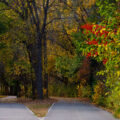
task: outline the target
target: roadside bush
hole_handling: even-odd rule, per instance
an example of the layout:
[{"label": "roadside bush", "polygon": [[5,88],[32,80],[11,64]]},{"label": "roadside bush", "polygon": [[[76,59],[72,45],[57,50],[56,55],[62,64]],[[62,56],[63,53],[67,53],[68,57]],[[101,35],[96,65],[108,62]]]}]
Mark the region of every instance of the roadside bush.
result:
[{"label": "roadside bush", "polygon": [[30,97],[31,99],[32,95],[32,87],[33,86],[29,85],[25,88],[25,86],[21,85],[20,88],[20,97]]},{"label": "roadside bush", "polygon": [[49,84],[49,96],[54,96],[67,97],[77,97],[78,93],[75,85],[72,85],[68,84],[70,85],[66,85],[63,83],[51,83],[53,84]]},{"label": "roadside bush", "polygon": [[114,112],[114,114],[115,116],[120,118],[120,86],[118,91],[116,88],[114,88],[109,96],[108,95],[107,102],[107,107],[113,110]]},{"label": "roadside bush", "polygon": [[106,102],[104,101],[106,101],[105,96],[106,91],[105,93],[106,89],[105,91],[105,86],[103,82],[98,82],[94,87],[94,93],[92,97],[94,103],[101,105],[105,105]]},{"label": "roadside bush", "polygon": [[120,118],[120,108],[119,108],[115,111],[114,115],[115,117]]},{"label": "roadside bush", "polygon": [[78,89],[78,96],[82,98],[90,98],[91,96],[92,91],[90,85],[85,85],[87,86],[81,85],[77,87]]},{"label": "roadside bush", "polygon": [[[115,114],[115,116],[120,118],[120,82],[119,82],[114,79],[116,78],[112,79],[117,82],[115,82],[115,84],[111,86],[110,92],[107,98],[107,107],[113,110],[114,110]],[[119,79],[119,78],[118,77],[118,79]]]}]

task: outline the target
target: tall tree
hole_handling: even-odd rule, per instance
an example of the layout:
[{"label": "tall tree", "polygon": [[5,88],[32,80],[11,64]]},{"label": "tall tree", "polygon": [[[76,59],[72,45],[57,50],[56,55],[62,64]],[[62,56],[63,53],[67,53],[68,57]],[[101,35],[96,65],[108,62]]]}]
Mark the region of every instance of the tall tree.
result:
[{"label": "tall tree", "polygon": [[[30,49],[27,45],[28,50],[31,50],[31,54],[32,53],[30,57],[32,58],[33,54],[36,54],[36,65],[34,64],[32,64],[35,71],[36,79],[37,90],[38,98],[43,99],[43,80],[42,76],[43,78],[42,66],[43,62],[42,61],[42,48],[43,50],[42,43],[43,39],[44,41],[45,35],[47,18],[49,6],[49,0],[43,0],[42,2],[42,6],[41,3],[38,2],[40,1],[31,0],[33,1],[27,0],[28,1],[21,0],[23,1],[17,0],[9,1],[5,0],[1,0],[0,2],[2,2],[6,5],[11,9],[12,9],[25,21],[27,21],[30,16],[31,18],[30,17],[31,21],[31,24],[34,28],[35,26],[36,32],[36,40],[34,45],[36,47],[33,47],[33,44],[32,47],[33,48],[37,49],[36,50]],[[43,20],[40,15],[41,13],[41,8],[43,11]],[[33,61],[35,60],[31,59],[32,61],[30,62],[35,62]],[[39,8],[37,5],[37,4],[39,4]],[[36,53],[32,52],[35,51]]]}]

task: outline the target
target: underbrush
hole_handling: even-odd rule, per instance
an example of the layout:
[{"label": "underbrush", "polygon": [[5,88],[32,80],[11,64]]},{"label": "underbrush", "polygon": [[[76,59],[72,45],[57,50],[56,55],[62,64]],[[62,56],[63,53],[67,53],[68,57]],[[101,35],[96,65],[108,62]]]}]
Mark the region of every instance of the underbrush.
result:
[{"label": "underbrush", "polygon": [[53,83],[49,85],[49,96],[53,96],[66,97],[77,97],[78,96],[78,92],[76,86],[74,85],[69,85],[71,84],[66,85],[62,83],[58,84],[59,83]]}]

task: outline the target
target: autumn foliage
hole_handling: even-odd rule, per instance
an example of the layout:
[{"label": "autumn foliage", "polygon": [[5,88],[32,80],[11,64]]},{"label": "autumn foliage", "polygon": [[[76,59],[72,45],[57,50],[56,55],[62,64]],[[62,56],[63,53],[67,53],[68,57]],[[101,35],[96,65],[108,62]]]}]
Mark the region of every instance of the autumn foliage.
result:
[{"label": "autumn foliage", "polygon": [[[82,32],[83,34],[88,36],[88,38],[86,42],[86,44],[92,46],[96,46],[97,48],[98,45],[102,45],[106,46],[108,43],[107,39],[109,32],[107,31],[105,26],[103,26],[96,24],[97,25],[89,24],[88,23],[83,25],[82,24],[81,29],[85,30]],[[86,56],[88,57],[86,58],[93,57],[91,56],[96,57],[98,55],[98,51],[93,47],[93,50],[89,51],[91,52],[88,52]],[[94,35],[94,39],[91,40],[89,37],[89,35],[92,35],[90,34]],[[103,60],[103,64],[106,64],[107,60],[106,58],[104,59]],[[103,39],[102,40],[100,39],[102,36]]]}]

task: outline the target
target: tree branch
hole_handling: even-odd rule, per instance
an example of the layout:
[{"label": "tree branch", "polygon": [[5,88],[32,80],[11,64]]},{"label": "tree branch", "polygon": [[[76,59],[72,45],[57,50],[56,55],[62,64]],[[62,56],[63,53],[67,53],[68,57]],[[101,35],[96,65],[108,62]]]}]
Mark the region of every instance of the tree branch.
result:
[{"label": "tree branch", "polygon": [[0,2],[5,4],[5,5],[11,9],[13,9],[18,15],[19,13],[19,15],[23,20],[24,18],[25,17],[23,13],[16,9],[11,5],[9,4],[10,3],[5,0],[0,0]]}]

